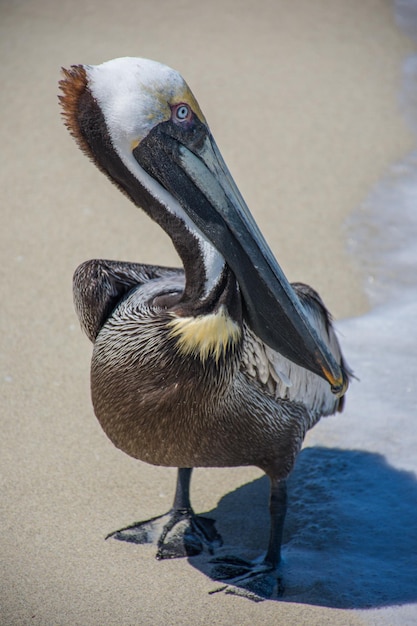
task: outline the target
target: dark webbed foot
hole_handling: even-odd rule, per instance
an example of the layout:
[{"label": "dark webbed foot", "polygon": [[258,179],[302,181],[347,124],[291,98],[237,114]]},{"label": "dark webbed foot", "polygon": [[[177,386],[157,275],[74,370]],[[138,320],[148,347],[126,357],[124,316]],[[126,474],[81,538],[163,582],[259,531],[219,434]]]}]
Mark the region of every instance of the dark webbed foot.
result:
[{"label": "dark webbed foot", "polygon": [[233,556],[218,557],[210,561],[215,564],[210,577],[218,581],[226,581],[225,585],[214,591],[223,591],[228,594],[241,595],[258,602],[273,596],[282,596],[284,592],[283,581],[278,569],[281,559],[281,546],[287,499],[286,485],[285,480],[271,478],[270,509],[271,522],[268,549],[265,556],[253,561],[249,561]]},{"label": "dark webbed foot", "polygon": [[217,581],[227,582],[225,585],[214,590],[210,593],[223,592],[228,594],[239,595],[246,597],[254,601],[258,602],[273,596],[282,596],[284,591],[282,579],[279,575],[276,567],[274,567],[264,559],[256,561],[250,561],[232,556],[226,556],[213,559],[209,561],[215,565],[211,573],[211,578]]},{"label": "dark webbed foot", "polygon": [[173,509],[166,514],[135,524],[107,535],[119,540],[138,544],[153,543],[157,545],[156,559],[177,558],[199,555],[205,548],[213,555],[214,549],[222,545],[222,540],[215,527],[215,521],[209,518],[198,516],[190,509]]},{"label": "dark webbed foot", "polygon": [[189,495],[189,491],[192,468],[178,468],[176,492],[172,509],[167,514],[137,523],[113,533],[107,536],[120,540],[138,544],[151,543],[157,546],[156,559],[162,559],[186,557],[198,555],[205,549],[213,555],[214,549],[222,545],[222,540],[215,527],[215,521],[209,518],[198,516],[192,511]]}]

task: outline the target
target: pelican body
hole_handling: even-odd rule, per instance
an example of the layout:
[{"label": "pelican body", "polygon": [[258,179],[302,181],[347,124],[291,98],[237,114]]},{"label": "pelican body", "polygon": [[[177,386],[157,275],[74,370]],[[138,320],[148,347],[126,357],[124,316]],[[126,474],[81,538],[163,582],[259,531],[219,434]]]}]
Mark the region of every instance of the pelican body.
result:
[{"label": "pelican body", "polygon": [[105,260],[90,260],[79,266],[74,275],[74,302],[81,325],[92,343],[91,388],[94,411],[108,438],[128,455],[151,464],[178,467],[177,487],[173,507],[167,514],[113,533],[116,538],[141,543],[156,539],[158,558],[192,555],[206,547],[211,553],[222,543],[213,521],[193,513],[189,493],[192,468],[255,465],[271,478],[270,537],[265,558],[255,563],[229,557],[215,559],[215,576],[259,595],[271,595],[278,565],[286,507],[286,482],[307,431],[323,416],[341,410],[349,376],[329,315],[317,292],[302,284],[289,284],[239,192],[219,152],[200,107],[182,77],[173,69],[146,59],[121,58],[97,66],[79,65],[64,71],[60,98],[66,125],[82,149],[117,186],[168,233],[182,261],[181,269]]}]

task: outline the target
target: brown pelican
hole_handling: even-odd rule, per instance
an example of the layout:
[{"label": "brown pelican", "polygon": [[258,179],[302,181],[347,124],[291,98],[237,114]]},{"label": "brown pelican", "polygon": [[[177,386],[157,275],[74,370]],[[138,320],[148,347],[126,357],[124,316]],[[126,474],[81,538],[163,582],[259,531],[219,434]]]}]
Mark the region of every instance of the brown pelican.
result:
[{"label": "brown pelican", "polygon": [[81,326],[94,344],[91,371],[92,403],[103,430],[117,447],[133,457],[152,464],[179,467],[173,508],[165,515],[113,533],[119,539],[141,543],[156,540],[158,559],[197,554],[205,547],[211,552],[222,542],[212,520],[194,514],[189,494],[192,468],[253,465],[262,469],[270,479],[270,537],[265,556],[254,562],[232,557],[217,558],[214,577],[262,595],[271,595],[279,562],[286,503],[286,481],[306,433],[321,417],[341,409],[349,377],[329,315],[317,293],[304,284],[289,284],[244,202],[220,154],[199,105],[182,77],[176,71],[148,59],[120,58],[98,65],[78,65],[64,71],[60,98],[67,127],[85,153],[130,198],[168,233],[183,263],[183,270],[117,261],[93,260],[83,263],[74,274],[74,300]]}]

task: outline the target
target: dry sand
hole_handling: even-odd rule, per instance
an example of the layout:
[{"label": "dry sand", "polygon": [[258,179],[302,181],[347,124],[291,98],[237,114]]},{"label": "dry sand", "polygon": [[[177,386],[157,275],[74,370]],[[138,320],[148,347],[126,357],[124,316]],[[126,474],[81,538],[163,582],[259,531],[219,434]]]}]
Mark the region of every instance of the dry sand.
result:
[{"label": "dry sand", "polygon": [[[153,548],[102,541],[108,531],[169,509],[176,471],[148,466],[126,457],[109,443],[95,420],[88,396],[90,345],[80,332],[72,307],[71,274],[78,263],[93,256],[169,264],[177,262],[169,240],[135,208],[81,155],[61,124],[56,98],[59,68],[74,63],[96,63],[118,56],[144,56],[160,60],[182,71],[197,96],[230,169],[289,278],[305,280],[318,288],[337,317],[361,314],[367,306],[357,268],[347,254],[343,221],[360,203],[391,162],[403,156],[412,145],[399,114],[397,97],[402,60],[413,48],[395,26],[391,4],[385,0],[325,1],[296,0],[192,2],[188,0],[65,2],[22,0],[0,6],[1,93],[1,263],[2,273],[1,352],[2,424],[1,451],[2,503],[0,624],[84,625],[241,624],[365,624],[353,611],[269,601],[258,604],[223,594],[207,595],[214,585],[195,560],[155,561]],[[196,511],[212,511],[226,542],[230,543],[241,513],[242,541],[235,539],[243,555],[247,541],[252,549],[261,550],[267,530],[264,517],[249,538],[250,501],[233,491],[261,475],[255,468],[197,471],[192,489]]]}]

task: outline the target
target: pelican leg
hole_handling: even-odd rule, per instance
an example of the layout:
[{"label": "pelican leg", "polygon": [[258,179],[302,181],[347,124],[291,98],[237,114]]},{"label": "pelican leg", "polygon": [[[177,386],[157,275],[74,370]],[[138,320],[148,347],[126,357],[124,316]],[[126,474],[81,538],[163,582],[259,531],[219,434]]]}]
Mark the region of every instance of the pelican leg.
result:
[{"label": "pelican leg", "polygon": [[223,591],[229,594],[243,595],[255,601],[260,601],[273,595],[276,589],[276,595],[281,596],[284,591],[282,579],[278,576],[277,569],[281,561],[281,548],[287,505],[287,492],[286,481],[271,477],[270,500],[269,506],[270,514],[270,531],[268,548],[265,556],[252,561],[229,555],[212,559],[211,563],[215,564],[211,574],[212,578],[219,581],[225,581],[226,585],[215,590],[211,593]]},{"label": "pelican leg", "polygon": [[206,517],[196,515],[192,509],[190,501],[190,484],[192,468],[178,468],[176,490],[172,508],[167,514],[134,524],[130,526],[112,533],[108,537],[137,544],[154,543],[157,547],[156,559],[178,558],[192,556],[199,554],[206,548],[212,555],[215,548],[222,546],[222,540],[216,529],[214,520]]},{"label": "pelican leg", "polygon": [[285,520],[287,509],[287,487],[286,480],[280,480],[272,478],[271,481],[270,502],[269,506],[270,512],[270,535],[267,553],[264,560],[268,564],[275,570],[281,561],[281,549]]}]

